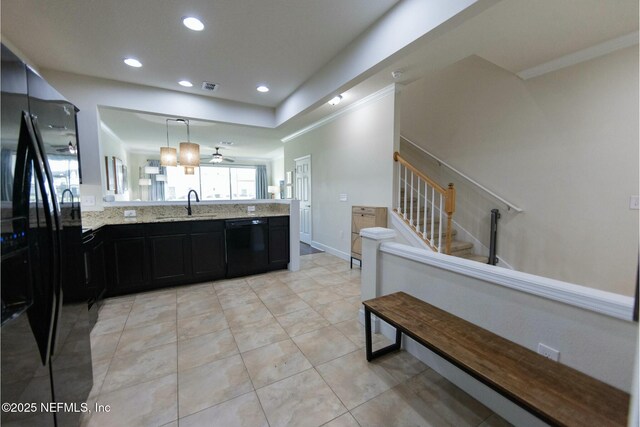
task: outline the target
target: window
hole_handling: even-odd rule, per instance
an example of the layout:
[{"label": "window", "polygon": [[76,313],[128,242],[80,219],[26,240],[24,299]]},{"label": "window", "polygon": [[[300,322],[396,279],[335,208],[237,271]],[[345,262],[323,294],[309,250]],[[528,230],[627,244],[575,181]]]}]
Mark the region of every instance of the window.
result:
[{"label": "window", "polygon": [[195,168],[194,175],[185,175],[183,167],[167,167],[167,180],[165,186],[165,200],[186,200],[189,190],[193,189],[198,191],[201,200],[239,200],[256,198],[256,167],[225,167],[205,165]]}]

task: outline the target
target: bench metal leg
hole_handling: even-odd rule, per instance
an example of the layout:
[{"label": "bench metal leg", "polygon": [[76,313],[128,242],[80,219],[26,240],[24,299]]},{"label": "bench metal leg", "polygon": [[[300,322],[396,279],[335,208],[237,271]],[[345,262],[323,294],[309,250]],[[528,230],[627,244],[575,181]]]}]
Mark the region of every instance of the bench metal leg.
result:
[{"label": "bench metal leg", "polygon": [[371,320],[371,313],[365,305],[364,313],[365,315],[365,328],[366,350],[366,355],[367,361],[371,361],[374,359],[389,353],[400,349],[401,345],[401,339],[402,333],[400,329],[396,328],[396,338],[395,343],[388,346],[372,352]]}]

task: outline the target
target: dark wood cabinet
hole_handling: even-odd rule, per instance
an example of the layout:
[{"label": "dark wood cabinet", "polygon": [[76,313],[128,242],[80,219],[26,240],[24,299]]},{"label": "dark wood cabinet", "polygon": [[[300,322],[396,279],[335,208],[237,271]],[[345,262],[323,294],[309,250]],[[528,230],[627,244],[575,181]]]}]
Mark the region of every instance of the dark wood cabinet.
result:
[{"label": "dark wood cabinet", "polygon": [[289,261],[289,216],[285,217],[273,217],[269,218],[269,269],[274,269],[285,268]]},{"label": "dark wood cabinet", "polygon": [[[203,220],[145,224],[107,226],[102,229],[105,242],[102,247],[107,271],[107,296],[114,296],[138,291],[219,279],[226,277],[226,265],[225,220]],[[269,217],[268,236],[268,245],[269,259],[267,270],[286,268],[289,261],[289,217]]]},{"label": "dark wood cabinet", "polygon": [[158,224],[145,224],[145,236],[147,240],[150,257],[150,280],[153,285],[168,284],[179,284],[191,278],[189,238],[190,228],[190,223],[158,223]]},{"label": "dark wood cabinet", "polygon": [[224,225],[223,221],[204,221],[193,224],[190,241],[191,245],[191,261],[193,277],[200,280],[213,280],[225,277],[226,264],[225,259],[225,244]]},{"label": "dark wood cabinet", "polygon": [[88,232],[83,234],[82,244],[83,258],[83,275],[82,286],[86,290],[89,307],[89,313],[92,324],[97,322],[98,312],[106,292],[107,277],[106,276],[105,253],[105,245],[103,237],[103,230],[97,230]]}]

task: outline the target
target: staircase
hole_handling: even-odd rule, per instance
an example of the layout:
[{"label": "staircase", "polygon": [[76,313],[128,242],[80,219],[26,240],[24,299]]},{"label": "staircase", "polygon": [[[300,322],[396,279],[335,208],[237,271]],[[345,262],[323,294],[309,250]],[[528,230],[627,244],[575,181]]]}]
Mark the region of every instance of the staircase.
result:
[{"label": "staircase", "polygon": [[457,231],[452,225],[452,217],[455,210],[455,190],[452,183],[446,188],[441,186],[418,170],[396,152],[393,159],[399,163],[398,172],[398,193],[397,204],[393,211],[412,231],[419,238],[434,251],[483,263],[488,263],[488,257],[473,253],[473,243],[456,239]]}]

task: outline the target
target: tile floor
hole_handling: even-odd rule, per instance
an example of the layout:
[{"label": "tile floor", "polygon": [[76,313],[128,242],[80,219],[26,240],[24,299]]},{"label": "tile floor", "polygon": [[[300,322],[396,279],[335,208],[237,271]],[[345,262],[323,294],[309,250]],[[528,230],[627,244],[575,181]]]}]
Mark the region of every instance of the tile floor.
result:
[{"label": "tile floor", "polygon": [[[111,405],[110,413],[94,413],[82,420],[85,426],[296,426],[508,426],[505,421],[404,351],[367,363],[364,352],[364,331],[358,320],[360,304],[360,270],[350,270],[348,263],[324,252],[301,256],[301,272],[282,271],[239,279],[218,281],[110,299],[105,304],[92,334],[94,385],[88,404]],[[386,345],[386,338],[376,334],[374,341],[379,345]]]}]

